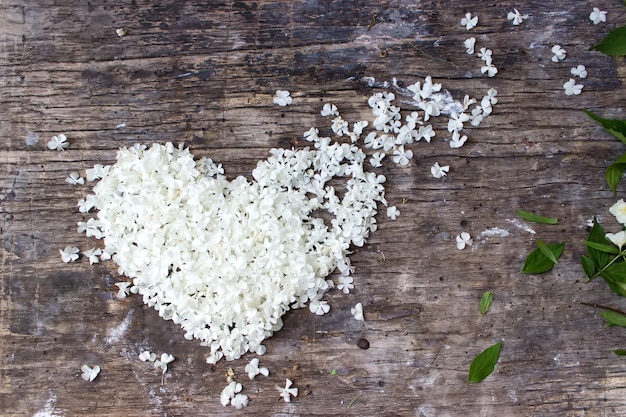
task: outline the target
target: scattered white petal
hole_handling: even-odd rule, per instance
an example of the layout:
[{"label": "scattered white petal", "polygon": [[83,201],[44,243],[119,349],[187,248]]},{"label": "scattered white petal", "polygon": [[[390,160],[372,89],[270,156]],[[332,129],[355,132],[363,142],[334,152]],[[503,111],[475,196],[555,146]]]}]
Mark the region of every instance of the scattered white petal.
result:
[{"label": "scattered white petal", "polygon": [[241,394],[239,393],[234,396],[231,400],[231,405],[237,409],[241,409],[249,404],[249,399],[247,395]]},{"label": "scattered white petal", "polygon": [[282,397],[283,398],[285,402],[291,402],[291,396],[297,397],[298,393],[298,389],[294,387],[295,388],[291,388],[293,384],[291,380],[290,379],[286,379],[285,387],[284,388],[280,387],[277,387],[280,393],[280,397]]},{"label": "scattered white petal", "polygon": [[571,68],[571,74],[578,77],[582,79],[586,78],[588,74],[584,65],[579,65],[576,67]]},{"label": "scattered white petal", "polygon": [[438,162],[436,162],[431,168],[431,173],[434,178],[441,178],[447,175],[447,172],[449,172],[449,166],[440,166]]},{"label": "scattered white petal", "polygon": [[292,97],[290,96],[290,92],[285,90],[277,90],[275,93],[275,97],[273,98],[273,102],[278,105],[281,106],[286,106],[291,104],[292,102]]},{"label": "scattered white petal", "polygon": [[72,172],[65,180],[65,182],[71,185],[84,185],[85,181],[84,178],[80,177],[78,173],[76,172]]},{"label": "scattered white petal", "polygon": [[59,250],[63,262],[67,263],[72,262],[78,259],[80,250],[76,247],[66,246],[63,250]]},{"label": "scattered white petal", "polygon": [[471,13],[466,13],[466,14],[462,19],[460,23],[461,25],[466,27],[467,30],[470,30],[475,27],[478,23],[478,16],[474,16],[473,17]]},{"label": "scattered white petal", "polygon": [[321,115],[325,117],[328,116],[339,116],[339,113],[336,106],[334,104],[326,103],[323,107],[321,111]]},{"label": "scattered white petal", "polygon": [[310,300],[309,305],[309,310],[313,313],[317,315],[322,315],[327,314],[330,309],[330,305],[326,302],[328,301],[321,300],[317,297]]},{"label": "scattered white petal", "polygon": [[387,216],[391,219],[395,221],[400,214],[400,211],[395,207],[397,206],[391,206],[387,208]]},{"label": "scattered white petal", "polygon": [[471,246],[473,242],[473,241],[469,233],[465,232],[463,232],[458,236],[456,238],[456,243],[457,249],[461,250],[465,248],[467,246]]},{"label": "scattered white petal", "polygon": [[606,19],[607,12],[603,11],[596,7],[593,7],[593,11],[590,13],[589,18],[592,22],[596,25],[602,22],[606,22],[607,18]]},{"label": "scattered white petal", "polygon": [[52,136],[51,140],[47,143],[48,148],[51,150],[63,151],[64,150],[69,146],[69,142],[67,142],[67,137],[63,134],[58,134],[60,135]]},{"label": "scattered white petal", "polygon": [[119,299],[123,299],[127,297],[130,293],[130,287],[131,283],[129,282],[125,282],[121,281],[123,282],[118,282],[114,284],[119,288],[119,290],[116,296]]},{"label": "scattered white petal", "polygon": [[101,370],[99,366],[97,365],[93,366],[93,368],[88,366],[89,365],[83,365],[81,368],[82,373],[81,377],[86,381],[91,382],[97,377]]},{"label": "scattered white petal", "polygon": [[474,37],[469,37],[471,38],[467,38],[464,42],[464,46],[466,49],[466,53],[469,55],[473,55],[475,51],[475,46],[476,38]]},{"label": "scattered white petal", "polygon": [[584,86],[581,84],[576,84],[575,79],[571,78],[570,80],[563,84],[563,87],[566,95],[570,96],[571,95],[580,95]]},{"label": "scattered white petal", "polygon": [[153,353],[149,351],[142,351],[139,355],[139,359],[144,362],[154,362],[156,359],[156,354]]},{"label": "scattered white petal", "polygon": [[248,375],[250,379],[254,379],[256,375],[261,374],[265,376],[269,376],[269,372],[268,368],[264,367],[259,367],[259,359],[257,358],[253,358],[250,362],[250,363],[246,365],[244,369],[245,371]]},{"label": "scattered white petal", "polygon": [[458,131],[454,131],[453,133],[452,131],[452,137],[449,144],[450,148],[459,148],[463,146],[467,140],[467,136],[465,135],[461,136],[459,132]]},{"label": "scattered white petal", "polygon": [[508,13],[507,18],[509,20],[511,20],[513,25],[520,25],[524,20],[528,19],[529,16],[527,14],[523,15],[516,9],[512,10],[514,11]]},{"label": "scattered white petal", "polygon": [[400,166],[405,166],[409,164],[409,160],[413,157],[413,152],[410,150],[405,150],[403,145],[400,146],[394,150],[393,157],[393,161],[397,164],[402,165]]},{"label": "scattered white petal", "polygon": [[351,313],[354,317],[355,319],[360,321],[364,321],[363,308],[362,303],[358,302],[352,309],[351,307]]},{"label": "scattered white petal", "polygon": [[123,28],[118,28],[117,30],[116,28],[116,34],[119,36],[117,37],[122,37],[127,35],[127,31]]},{"label": "scattered white petal", "polygon": [[551,59],[555,63],[565,59],[566,57],[566,51],[559,45],[555,45],[551,48],[551,53],[552,51],[553,55]]},{"label": "scattered white petal", "polygon": [[94,263],[99,263],[100,259],[99,258],[102,254],[102,250],[99,248],[93,248],[82,252],[84,253],[83,254],[83,255],[88,258],[89,261],[91,265],[96,264]]},{"label": "scattered white petal", "polygon": [[346,294],[349,294],[350,290],[354,288],[353,282],[353,278],[349,276],[341,276],[338,278],[339,284],[335,287]]}]

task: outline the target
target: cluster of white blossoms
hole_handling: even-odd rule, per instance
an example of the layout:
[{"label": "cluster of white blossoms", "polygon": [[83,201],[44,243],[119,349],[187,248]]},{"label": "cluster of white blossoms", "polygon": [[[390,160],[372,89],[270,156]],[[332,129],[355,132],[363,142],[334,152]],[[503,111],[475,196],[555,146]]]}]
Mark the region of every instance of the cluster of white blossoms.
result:
[{"label": "cluster of white blossoms", "polygon": [[[320,298],[334,283],[325,279],[335,269],[348,276],[353,270],[348,257],[350,245],[362,246],[371,232],[376,230],[377,203],[387,204],[384,195],[384,177],[364,170],[365,155],[356,145],[342,144],[311,134],[306,137],[314,143],[314,149],[290,150],[273,148],[271,157],[258,163],[251,182],[242,177],[229,182],[210,159],[195,161],[187,149],[170,144],[124,148],[118,152],[116,164],[99,169],[100,180],[94,187],[90,205],[97,210],[97,216],[79,223],[79,230],[104,241],[105,247],[101,252],[109,254],[119,267],[118,272],[132,279],[130,292],[138,294],[165,319],[172,320],[183,328],[187,339],[197,338],[212,349],[208,361],[214,363],[223,357],[229,360],[238,358],[248,351],[264,353],[263,340],[282,327],[282,315],[289,309],[307,306],[316,313],[327,312],[330,306]],[[334,178],[344,178],[346,187],[342,199],[328,182]],[[326,210],[334,216],[329,227],[312,213],[317,210]],[[120,293],[127,293],[128,287],[120,287]]]},{"label": "cluster of white blossoms", "polygon": [[[104,166],[99,163],[85,172],[86,182],[97,181],[92,192],[78,203],[78,209],[87,217],[78,222],[77,231],[103,241],[104,247],[83,252],[91,264],[111,258],[118,266],[118,273],[131,279],[117,283],[119,299],[136,293],[164,319],[173,321],[182,328],[187,339],[196,339],[209,348],[207,363],[237,359],[247,352],[265,354],[264,340],[282,327],[282,316],[289,310],[308,306],[312,314],[323,315],[332,308],[322,296],[333,287],[347,294],[355,287],[349,255],[351,247],[360,247],[377,227],[376,215],[380,205],[387,206],[386,215],[394,221],[401,212],[385,200],[385,176],[366,169],[368,159],[373,170],[381,166],[386,155],[400,166],[408,166],[414,154],[409,145],[421,141],[429,143],[435,135],[434,127],[426,122],[439,116],[446,116],[451,148],[460,148],[468,138],[460,133],[467,125],[478,126],[497,102],[497,91],[491,88],[479,102],[467,95],[460,103],[429,76],[398,92],[411,100],[416,109],[404,114],[395,103],[396,95],[388,91],[375,93],[368,100],[374,120],[350,123],[342,118],[336,106],[327,102],[320,113],[331,118],[330,128],[338,140],[321,135],[318,129],[311,128],[303,134],[310,146],[300,149],[271,149],[268,159],[258,162],[250,180],[240,176],[229,182],[223,168],[208,158],[195,159],[184,145],[138,145],[118,150],[116,164]],[[240,383],[230,380],[221,395],[221,404],[242,408],[249,403]],[[165,372],[173,357],[165,354],[160,359],[146,350],[139,358],[152,362]],[[255,359],[245,369],[250,377],[270,372]],[[64,261],[71,262],[79,258],[79,248],[68,247],[60,251]],[[280,392],[285,401],[298,393],[288,380]],[[363,304],[358,302],[350,311],[356,320],[364,320]],[[447,174],[449,166],[436,163],[433,175],[440,178]],[[338,271],[337,283],[327,278],[333,271]],[[331,216],[326,221],[317,215],[324,210]],[[81,177],[77,174],[70,176],[72,183]],[[369,157],[361,148],[371,149]]]}]

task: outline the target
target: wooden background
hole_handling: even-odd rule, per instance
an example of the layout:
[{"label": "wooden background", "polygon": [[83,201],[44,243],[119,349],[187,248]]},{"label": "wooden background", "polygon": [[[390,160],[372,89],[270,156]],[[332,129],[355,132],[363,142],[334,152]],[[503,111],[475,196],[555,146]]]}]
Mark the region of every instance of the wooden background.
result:
[{"label": "wooden background", "polygon": [[[597,310],[580,303],[596,303],[626,310],[626,303],[599,281],[586,284],[579,262],[589,219],[596,213],[609,231],[619,229],[607,210],[615,201],[603,180],[604,169],[625,147],[581,113],[585,107],[607,116],[623,117],[625,62],[587,50],[613,28],[626,22],[623,2],[615,0],[581,1],[474,2],[410,0],[206,1],[0,0],[0,209],[1,215],[0,414],[22,416],[170,416],[189,415],[322,416],[626,416],[626,361],[611,352],[626,347],[626,329],[604,327]],[[62,264],[58,250],[70,244],[86,249],[98,242],[77,234],[75,223],[82,219],[75,204],[89,189],[64,183],[69,172],[113,161],[118,147],[140,143],[185,142],[197,156],[207,155],[224,164],[229,177],[248,173],[271,147],[304,146],[300,134],[312,126],[329,129],[319,112],[323,102],[335,102],[348,121],[370,117],[366,99],[374,90],[358,80],[365,77],[411,84],[430,74],[458,99],[467,94],[481,98],[488,88],[497,87],[499,102],[481,127],[468,129],[469,141],[462,149],[450,150],[441,120],[433,143],[411,145],[416,157],[404,169],[386,161],[387,199],[402,211],[395,223],[379,215],[380,230],[352,256],[356,288],[347,296],[335,290],[327,295],[332,313],[319,318],[303,310],[288,313],[284,329],[267,341],[268,351],[260,363],[270,368],[270,377],[249,381],[242,368],[252,357],[211,367],[205,363],[207,349],[183,338],[183,333],[134,298],[115,300],[117,273],[113,262]],[[562,260],[552,272],[536,277],[518,273],[536,239],[568,242]],[[499,340],[504,344],[496,372],[481,384],[466,385],[468,364],[478,352]],[[251,402],[242,412],[220,406],[219,399],[228,367],[232,367]],[[462,41],[471,34],[479,45],[491,48],[498,75],[488,80],[479,73],[480,59],[465,54]],[[176,356],[164,381],[159,372],[136,358],[143,348]],[[566,97],[561,87],[577,64],[585,64],[589,73],[581,96]],[[560,218],[559,226],[531,225],[515,217],[516,207]],[[301,393],[290,405],[281,401],[276,389],[288,376]],[[48,151],[45,143],[57,133],[66,133],[72,146],[65,152]],[[103,371],[92,384],[80,379],[80,366],[99,363]],[[295,102],[284,109],[271,103],[275,89],[289,89]],[[478,314],[478,299],[486,290],[494,291],[495,303],[487,316]],[[457,251],[453,238],[465,230],[476,239],[471,250]],[[608,23],[595,26],[587,19],[593,5],[608,11]],[[468,10],[480,16],[479,26],[469,33],[458,22]],[[444,180],[431,178],[429,168],[435,161],[452,166]],[[531,18],[515,27],[505,17],[515,6]],[[567,50],[567,60],[552,64],[550,48],[558,43]],[[348,309],[361,300],[367,321],[355,322]],[[368,351],[355,346],[360,337],[370,342]],[[117,28],[126,28],[128,36],[117,37]]]}]

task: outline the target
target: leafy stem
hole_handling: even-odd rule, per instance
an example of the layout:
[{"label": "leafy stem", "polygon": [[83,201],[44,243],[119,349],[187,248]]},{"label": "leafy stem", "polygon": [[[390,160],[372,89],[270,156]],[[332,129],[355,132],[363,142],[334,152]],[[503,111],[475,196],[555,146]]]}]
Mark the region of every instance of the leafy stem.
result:
[{"label": "leafy stem", "polygon": [[621,258],[626,259],[626,249],[624,249],[603,267],[592,276],[588,278],[587,282],[591,281],[599,276],[600,276],[612,265]]}]

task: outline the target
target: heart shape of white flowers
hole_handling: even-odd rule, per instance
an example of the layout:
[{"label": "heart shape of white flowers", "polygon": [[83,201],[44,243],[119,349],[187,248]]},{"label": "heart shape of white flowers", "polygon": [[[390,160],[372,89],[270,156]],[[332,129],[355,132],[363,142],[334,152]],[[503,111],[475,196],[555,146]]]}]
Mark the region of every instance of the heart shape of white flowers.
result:
[{"label": "heart shape of white flowers", "polygon": [[[370,231],[376,230],[375,216],[378,202],[384,203],[384,176],[364,172],[365,154],[355,145],[332,143],[329,138],[319,138],[312,128],[307,138],[315,143],[315,149],[292,150],[272,149],[270,158],[259,162],[250,181],[243,177],[228,181],[220,166],[205,158],[198,161],[182,146],[156,144],[149,148],[138,145],[120,150],[115,165],[91,171],[91,176],[102,177],[82,205],[83,209],[97,208],[97,219],[87,222],[94,235],[105,239],[104,257],[110,256],[119,265],[119,273],[133,279],[131,292],[140,294],[147,305],[155,308],[164,319],[172,320],[184,329],[186,339],[196,338],[212,349],[208,362],[214,363],[223,357],[229,360],[236,359],[248,351],[264,353],[263,340],[282,327],[282,315],[290,309],[303,307],[309,301],[311,310],[319,314],[328,311],[328,306],[320,299],[333,283],[325,278],[337,268],[344,275],[351,273],[349,245],[362,246]],[[328,181],[341,176],[346,188],[341,199]],[[314,212],[324,209],[334,216],[328,226]]]}]

